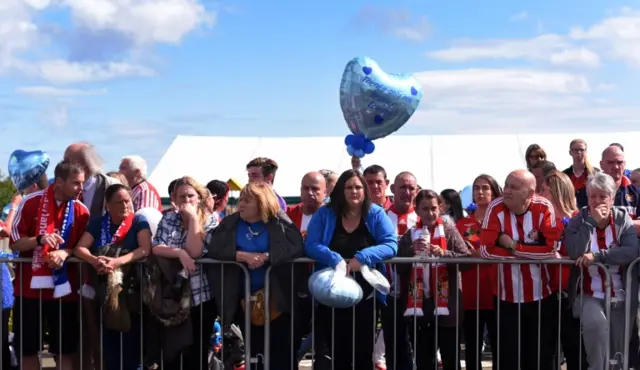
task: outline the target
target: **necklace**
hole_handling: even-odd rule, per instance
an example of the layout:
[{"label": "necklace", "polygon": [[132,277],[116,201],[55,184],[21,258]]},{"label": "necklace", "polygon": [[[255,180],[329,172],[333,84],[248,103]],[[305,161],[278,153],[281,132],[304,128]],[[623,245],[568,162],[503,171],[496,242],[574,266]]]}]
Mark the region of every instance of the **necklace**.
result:
[{"label": "necklace", "polygon": [[264,226],[262,230],[257,231],[253,231],[253,228],[252,230],[251,225],[247,224],[248,233],[245,235],[248,240],[251,240],[259,235],[264,231]]}]

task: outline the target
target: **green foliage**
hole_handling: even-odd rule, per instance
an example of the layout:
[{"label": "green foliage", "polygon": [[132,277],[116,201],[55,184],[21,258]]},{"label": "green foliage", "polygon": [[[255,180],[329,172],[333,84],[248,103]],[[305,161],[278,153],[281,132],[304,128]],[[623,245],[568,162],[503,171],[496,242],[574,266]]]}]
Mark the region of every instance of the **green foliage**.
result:
[{"label": "green foliage", "polygon": [[13,195],[16,191],[16,189],[13,184],[10,178],[1,171],[0,172],[0,210],[10,202]]}]

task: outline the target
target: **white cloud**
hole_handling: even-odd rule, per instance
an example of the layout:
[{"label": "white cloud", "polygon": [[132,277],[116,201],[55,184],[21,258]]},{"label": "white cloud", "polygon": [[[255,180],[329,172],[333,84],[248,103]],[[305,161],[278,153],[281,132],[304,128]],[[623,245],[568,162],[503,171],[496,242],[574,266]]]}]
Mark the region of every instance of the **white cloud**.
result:
[{"label": "white cloud", "polygon": [[576,65],[590,67],[600,66],[600,58],[595,52],[583,47],[574,47],[566,37],[552,34],[546,34],[530,39],[526,39],[475,41],[458,41],[450,48],[436,51],[428,52],[427,56],[439,60],[455,62],[463,62],[482,59],[504,59],[508,60],[523,59],[546,61],[554,65]]},{"label": "white cloud", "polygon": [[[74,83],[106,80],[121,77],[154,75],[153,68],[133,63],[132,58],[138,54],[140,49],[159,43],[177,44],[188,34],[202,26],[213,26],[216,21],[215,13],[208,12],[200,0],[52,0],[1,0],[0,5],[0,74],[19,73],[53,83]],[[42,35],[35,20],[40,13],[60,9],[69,11],[74,24],[70,32],[82,36],[90,32],[107,32],[127,40],[130,50],[126,49],[118,61],[112,60],[71,61],[64,58],[64,49],[58,54],[50,54],[63,45],[49,45],[46,38]],[[101,47],[90,42],[82,47],[90,48]],[[40,49],[43,45],[47,45],[46,52]],[[24,58],[27,51],[31,58]]]},{"label": "white cloud", "polygon": [[215,14],[208,14],[203,4],[196,0],[149,0],[145,1],[137,0],[64,0],[63,4],[68,7],[77,23],[92,30],[107,30],[118,31],[131,36],[139,44],[164,43],[178,43],[187,34],[203,24],[211,26],[216,22]]},{"label": "white cloud", "polygon": [[510,17],[510,21],[519,21],[524,20],[528,18],[528,12],[524,11],[514,14]]},{"label": "white cloud", "polygon": [[392,35],[398,38],[413,42],[422,42],[431,34],[432,28],[428,20],[425,16],[419,16],[415,17],[411,12],[403,10],[382,8],[374,6],[363,6],[355,15],[353,21],[359,26],[367,25],[372,26],[378,30]]},{"label": "white cloud", "polygon": [[423,127],[431,133],[494,133],[506,130],[510,132],[526,132],[541,131],[554,132],[571,130],[580,127],[585,130],[601,130],[603,121],[621,131],[635,129],[640,122],[640,104],[629,106],[606,98],[596,91],[602,86],[593,89],[586,77],[578,74],[530,69],[469,69],[465,70],[430,71],[413,74],[422,83],[424,95],[419,109],[409,123],[414,126]]},{"label": "white cloud", "polygon": [[640,66],[640,32],[640,12],[629,9],[623,9],[622,13],[617,16],[607,18],[598,23],[586,28],[580,27],[574,27],[570,33],[570,37],[577,41],[593,43],[603,50],[609,58],[625,61]]},{"label": "white cloud", "polygon": [[31,86],[27,87],[16,88],[15,92],[22,95],[36,96],[51,97],[62,97],[83,96],[102,95],[107,93],[106,89],[93,90],[73,89],[66,89],[58,88],[50,86]]},{"label": "white cloud", "polygon": [[521,59],[526,60],[544,61],[552,65],[568,66],[598,67],[604,64],[603,60],[623,61],[638,67],[640,62],[640,11],[627,8],[623,8],[618,15],[610,16],[590,26],[575,26],[565,34],[545,34],[527,39],[512,39],[457,41],[450,48],[428,52],[428,56],[435,59],[454,62],[463,62],[482,59],[507,60]]}]

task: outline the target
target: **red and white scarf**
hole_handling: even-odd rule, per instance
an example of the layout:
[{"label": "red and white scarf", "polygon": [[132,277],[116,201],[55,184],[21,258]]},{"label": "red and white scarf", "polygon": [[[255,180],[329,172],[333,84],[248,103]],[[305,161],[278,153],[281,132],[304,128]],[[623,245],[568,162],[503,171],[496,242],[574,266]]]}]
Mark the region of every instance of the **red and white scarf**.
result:
[{"label": "red and white scarf", "polygon": [[[46,262],[48,255],[52,248],[49,244],[34,248],[32,262],[32,278],[30,284],[31,289],[54,289],[54,297],[57,298],[67,295],[71,293],[71,287],[67,279],[66,273],[66,269],[64,265],[57,271],[53,271],[47,266]],[[58,214],[57,204],[54,192],[54,186],[50,185],[42,194],[37,218],[38,226],[38,235],[46,235],[55,233]],[[59,233],[64,241],[57,249],[64,249],[68,240],[73,223],[73,214],[74,200],[66,201],[64,216]]]},{"label": "red and white scarf", "polygon": [[[132,211],[121,223],[112,237],[110,234],[111,220],[110,214],[106,213],[101,217],[101,227],[100,240],[93,241],[97,249],[108,244],[118,244],[122,242],[127,235],[132,226],[135,215]],[[91,280],[88,276],[84,282],[78,293],[84,297],[90,299],[95,299],[95,290],[91,284]]]},{"label": "red and white scarf", "polygon": [[[406,316],[425,316],[422,309],[423,301],[423,297],[434,299],[435,305],[435,315],[449,315],[448,304],[449,291],[448,270],[445,263],[433,263],[428,266],[425,264],[414,264],[411,273],[411,277],[409,283],[409,293],[407,309],[404,314]],[[443,250],[447,251],[447,244],[443,220],[439,217],[433,230],[430,230],[431,237],[430,244],[437,245]],[[421,219],[411,231],[412,242],[423,236]],[[432,297],[432,292],[436,295]]]}]

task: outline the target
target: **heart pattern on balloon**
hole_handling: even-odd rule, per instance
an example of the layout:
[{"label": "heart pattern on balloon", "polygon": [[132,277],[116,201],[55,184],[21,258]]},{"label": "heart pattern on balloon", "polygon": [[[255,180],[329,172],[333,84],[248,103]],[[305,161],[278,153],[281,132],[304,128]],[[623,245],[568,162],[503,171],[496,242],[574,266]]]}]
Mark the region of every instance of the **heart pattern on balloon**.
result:
[{"label": "heart pattern on balloon", "polygon": [[42,151],[33,151],[29,152],[22,150],[16,150],[11,155],[9,160],[8,169],[9,175],[14,184],[19,191],[23,191],[32,185],[36,184],[46,172],[50,161],[50,159],[47,153]]},{"label": "heart pattern on balloon", "polygon": [[355,135],[361,135],[372,141],[373,140],[384,137],[396,131],[404,125],[415,112],[423,95],[420,83],[411,74],[393,74],[385,72],[373,59],[366,57],[358,57],[350,61],[345,68],[340,87],[340,105],[345,120],[351,132]]}]

